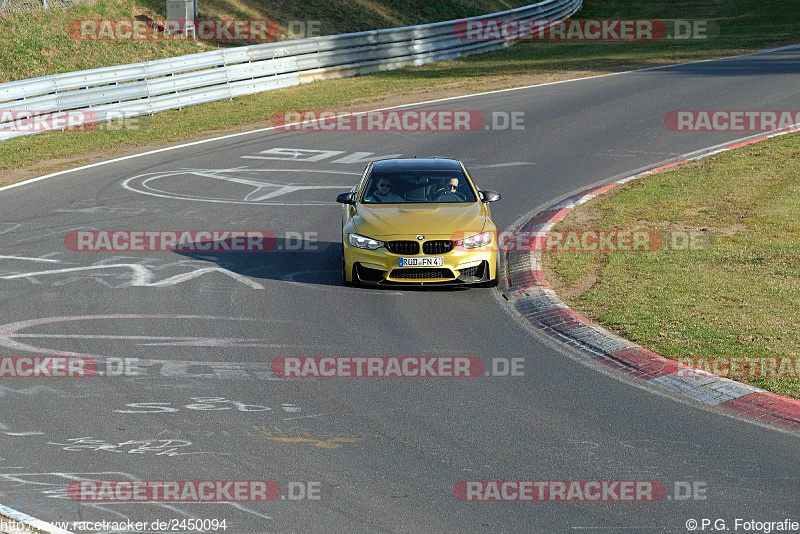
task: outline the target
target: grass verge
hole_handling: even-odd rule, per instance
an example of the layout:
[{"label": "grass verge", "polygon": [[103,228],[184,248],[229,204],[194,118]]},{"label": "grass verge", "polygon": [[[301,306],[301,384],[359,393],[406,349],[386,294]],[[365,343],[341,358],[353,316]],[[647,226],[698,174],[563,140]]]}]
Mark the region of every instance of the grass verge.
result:
[{"label": "grass verge", "polygon": [[[23,79],[57,73],[157,59],[255,43],[243,41],[216,41],[175,38],[151,40],[81,40],[73,38],[68,31],[72,21],[97,20],[115,21],[132,19],[162,21],[166,19],[166,2],[162,0],[110,0],[51,11],[40,10],[22,15],[0,16],[0,82]],[[280,40],[336,34],[410,25],[467,17],[509,9],[528,4],[527,0],[438,0],[434,2],[423,0],[374,0],[366,2],[353,2],[346,0],[225,0],[199,0],[200,19],[227,20],[270,19],[280,26]]]},{"label": "grass verge", "polygon": [[[713,371],[727,370],[727,377],[786,396],[800,398],[800,354],[796,333],[800,327],[800,192],[800,134],[792,133],[692,162],[622,185],[575,210],[556,227],[567,231],[588,228],[705,232],[714,237],[703,250],[663,250],[643,253],[544,253],[543,262],[547,278],[569,305],[614,332],[670,359],[690,358]],[[773,372],[789,376],[775,379]]]}]

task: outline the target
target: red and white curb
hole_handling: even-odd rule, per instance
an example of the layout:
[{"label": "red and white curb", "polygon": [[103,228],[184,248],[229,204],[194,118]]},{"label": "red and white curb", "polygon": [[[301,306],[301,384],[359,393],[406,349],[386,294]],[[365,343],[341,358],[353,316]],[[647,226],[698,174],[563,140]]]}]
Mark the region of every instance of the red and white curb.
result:
[{"label": "red and white curb", "polygon": [[[746,417],[793,431],[800,431],[800,401],[788,398],[751,386],[705,372],[663,357],[604,329],[572,310],[555,293],[545,278],[541,261],[541,251],[511,251],[505,253],[506,273],[500,287],[513,310],[528,324],[565,344],[575,348],[583,355],[603,365],[671,390],[684,397]],[[791,132],[782,131],[722,148],[700,156],[662,166],[601,186],[582,191],[540,212],[521,225],[517,230],[544,236],[571,211],[589,200],[625,182],[651,175],[664,169],[714,154],[748,145],[772,137]]]}]

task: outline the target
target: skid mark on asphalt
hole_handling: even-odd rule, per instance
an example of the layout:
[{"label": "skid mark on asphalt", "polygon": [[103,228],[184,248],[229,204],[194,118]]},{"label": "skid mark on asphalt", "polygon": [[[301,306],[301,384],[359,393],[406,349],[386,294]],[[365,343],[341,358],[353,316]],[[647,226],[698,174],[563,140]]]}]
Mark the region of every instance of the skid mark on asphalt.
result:
[{"label": "skid mark on asphalt", "polygon": [[341,443],[356,443],[361,441],[365,438],[333,438],[326,440],[316,440],[308,438],[289,438],[271,437],[270,440],[281,441],[291,443],[308,443],[314,446],[324,448],[328,448],[332,449],[341,447]]}]

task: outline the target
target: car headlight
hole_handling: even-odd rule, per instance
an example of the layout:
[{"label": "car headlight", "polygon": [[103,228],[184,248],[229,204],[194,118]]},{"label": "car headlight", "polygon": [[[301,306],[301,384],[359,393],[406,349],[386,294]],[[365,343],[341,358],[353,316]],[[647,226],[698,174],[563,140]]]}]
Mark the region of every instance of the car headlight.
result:
[{"label": "car headlight", "polygon": [[461,240],[455,241],[455,246],[460,247],[467,249],[482,247],[490,243],[492,238],[491,232],[484,232]]},{"label": "car headlight", "polygon": [[384,242],[377,240],[364,236],[357,234],[349,234],[349,240],[350,244],[358,248],[366,249],[371,250],[375,250],[385,246]]}]

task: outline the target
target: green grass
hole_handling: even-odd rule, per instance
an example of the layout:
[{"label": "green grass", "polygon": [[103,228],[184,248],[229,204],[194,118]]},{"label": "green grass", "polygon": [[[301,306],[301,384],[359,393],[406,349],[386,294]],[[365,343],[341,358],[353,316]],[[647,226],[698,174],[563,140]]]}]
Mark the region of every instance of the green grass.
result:
[{"label": "green grass", "polygon": [[[544,253],[545,269],[557,292],[570,295],[567,303],[614,332],[668,358],[731,356],[744,357],[800,357],[796,333],[800,327],[800,198],[800,134],[790,134],[690,163],[619,187],[574,211],[556,229],[577,229],[575,218],[580,218],[580,225],[594,228],[702,231],[714,235],[713,245],[708,250],[605,254]],[[743,378],[739,380],[787,396],[800,398],[800,380],[795,378]]]},{"label": "green grass", "polygon": [[[166,18],[166,2],[162,0],[112,0],[61,10],[48,11],[42,10],[22,15],[13,15],[0,18],[0,83],[57,73],[157,59],[255,43],[237,42],[213,42],[189,40],[129,41],[76,41],[66,33],[71,20],[129,20],[140,15],[160,22]],[[200,19],[268,19],[276,21],[281,29],[280,39],[289,39],[303,36],[290,33],[289,21],[318,21],[319,36],[448,20],[495,12],[528,4],[527,0],[439,0],[432,2],[421,0],[364,0],[357,2],[346,0],[306,0],[302,2],[282,0],[199,0]]]}]

